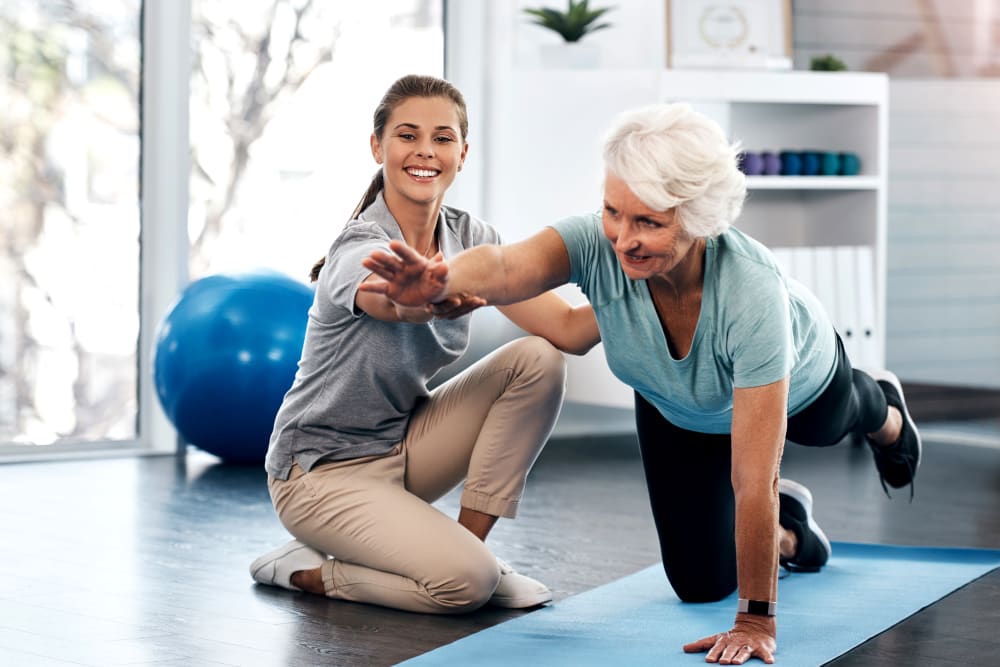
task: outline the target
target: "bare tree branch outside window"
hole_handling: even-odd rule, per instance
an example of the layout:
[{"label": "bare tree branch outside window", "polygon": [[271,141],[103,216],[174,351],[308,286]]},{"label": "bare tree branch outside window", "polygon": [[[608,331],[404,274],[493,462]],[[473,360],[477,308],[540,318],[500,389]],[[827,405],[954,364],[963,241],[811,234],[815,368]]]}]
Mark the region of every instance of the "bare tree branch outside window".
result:
[{"label": "bare tree branch outside window", "polygon": [[273,0],[269,3],[244,3],[237,15],[231,14],[233,3],[222,0],[201,0],[194,3],[194,75],[192,81],[192,104],[201,106],[211,114],[226,143],[206,148],[192,144],[193,181],[191,198],[201,200],[204,212],[203,219],[191,221],[191,268],[193,276],[207,272],[214,243],[219,240],[227,213],[233,209],[250,160],[251,150],[280,109],[320,66],[332,60],[339,35],[337,20],[324,10],[331,4],[312,0]]},{"label": "bare tree branch outside window", "polygon": [[319,0],[193,0],[193,69],[191,83],[191,195],[188,230],[191,241],[190,269],[192,280],[211,273],[268,268],[305,281],[315,258],[325,253],[377,168],[370,155],[371,113],[385,89],[400,75],[416,72],[443,76],[442,0],[394,0],[376,3],[348,3]]}]

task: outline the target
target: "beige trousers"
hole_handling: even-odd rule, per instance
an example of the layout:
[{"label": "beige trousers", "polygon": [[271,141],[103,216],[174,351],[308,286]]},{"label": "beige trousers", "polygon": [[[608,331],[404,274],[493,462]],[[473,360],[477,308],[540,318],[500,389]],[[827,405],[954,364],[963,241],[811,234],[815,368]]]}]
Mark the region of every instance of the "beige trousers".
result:
[{"label": "beige trousers", "polygon": [[430,504],[465,480],[461,506],[493,516],[514,517],[528,473],[554,426],[564,396],[565,364],[562,354],[542,338],[524,337],[500,348],[436,389],[413,413],[405,439],[388,455],[320,464],[307,473],[295,464],[288,480],[268,479],[271,496],[282,524],[299,540],[334,557],[321,568],[328,597],[427,613],[457,613],[476,609],[490,598],[500,579],[495,557],[475,535]]}]

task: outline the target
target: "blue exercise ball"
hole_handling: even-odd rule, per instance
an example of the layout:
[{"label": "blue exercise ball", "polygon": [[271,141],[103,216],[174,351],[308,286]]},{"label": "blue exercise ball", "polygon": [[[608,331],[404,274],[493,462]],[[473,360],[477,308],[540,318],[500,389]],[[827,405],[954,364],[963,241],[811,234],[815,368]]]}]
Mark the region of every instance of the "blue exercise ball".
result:
[{"label": "blue exercise ball", "polygon": [[157,395],[167,416],[183,440],[232,463],[249,464],[263,462],[275,417],[285,394],[292,384],[304,341],[309,307],[313,299],[313,289],[284,275],[272,272],[212,275],[191,283],[164,317],[157,330],[154,357],[154,379]]}]

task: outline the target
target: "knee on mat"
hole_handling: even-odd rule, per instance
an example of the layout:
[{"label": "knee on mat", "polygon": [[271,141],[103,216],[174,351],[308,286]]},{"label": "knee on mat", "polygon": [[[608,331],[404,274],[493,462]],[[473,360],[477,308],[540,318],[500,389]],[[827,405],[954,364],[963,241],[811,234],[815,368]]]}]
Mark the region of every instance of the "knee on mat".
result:
[{"label": "knee on mat", "polygon": [[714,602],[727,598],[736,588],[736,583],[713,581],[676,581],[669,579],[675,593],[681,601],[688,603],[703,603]]}]

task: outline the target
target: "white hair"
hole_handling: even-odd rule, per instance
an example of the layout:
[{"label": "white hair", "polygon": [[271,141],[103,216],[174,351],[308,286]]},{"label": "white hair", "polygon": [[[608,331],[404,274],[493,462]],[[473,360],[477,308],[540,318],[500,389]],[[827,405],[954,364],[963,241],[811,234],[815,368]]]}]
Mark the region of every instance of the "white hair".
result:
[{"label": "white hair", "polygon": [[719,125],[685,103],[650,105],[620,114],[605,137],[603,155],[606,170],[624,182],[647,207],[656,211],[676,210],[677,219],[688,233],[696,237],[713,237],[724,233],[740,213],[746,194],[746,178],[738,167],[739,144],[729,142]]}]

